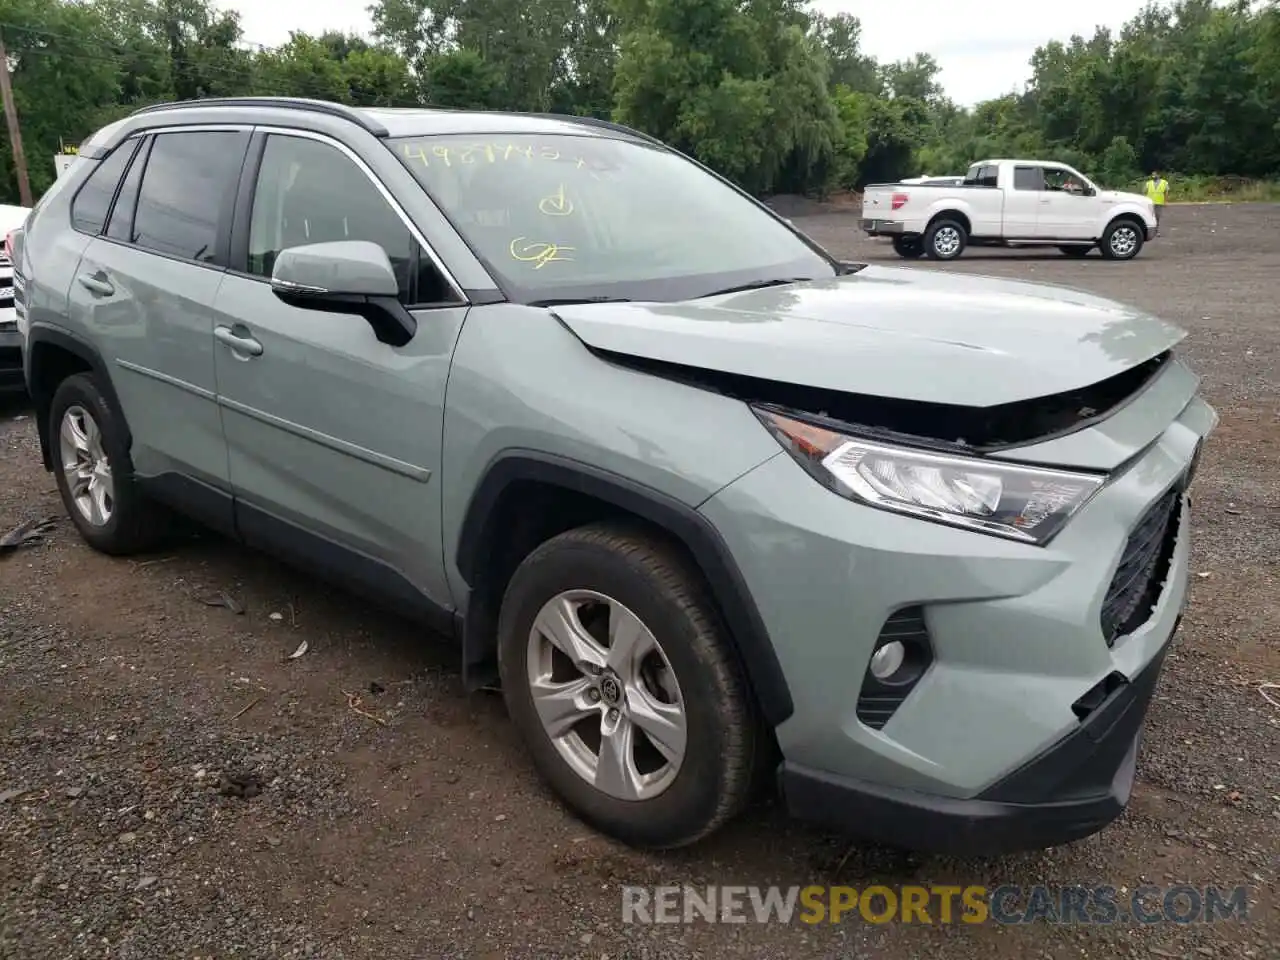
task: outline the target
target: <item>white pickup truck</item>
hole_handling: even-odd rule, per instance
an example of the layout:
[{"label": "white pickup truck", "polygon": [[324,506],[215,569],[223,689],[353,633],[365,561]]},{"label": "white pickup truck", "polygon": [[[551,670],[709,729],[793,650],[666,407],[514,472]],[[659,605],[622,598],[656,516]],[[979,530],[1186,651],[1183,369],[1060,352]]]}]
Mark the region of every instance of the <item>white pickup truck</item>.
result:
[{"label": "white pickup truck", "polygon": [[895,251],[904,258],[928,257],[946,261],[959,257],[967,246],[1055,246],[1068,256],[1083,257],[1096,245],[1107,259],[1131,260],[1156,233],[1154,204],[1142,195],[1100,189],[1081,173],[1062,163],[1003,159],[975,162],[959,185],[907,184],[870,184],[863,193],[862,230],[874,237],[891,237]]}]

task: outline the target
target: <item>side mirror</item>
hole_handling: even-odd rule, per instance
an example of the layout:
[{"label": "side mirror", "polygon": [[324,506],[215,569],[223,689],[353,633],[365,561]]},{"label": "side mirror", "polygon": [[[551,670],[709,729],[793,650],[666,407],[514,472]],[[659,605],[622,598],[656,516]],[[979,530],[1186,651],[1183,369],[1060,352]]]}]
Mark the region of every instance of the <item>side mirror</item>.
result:
[{"label": "side mirror", "polygon": [[301,309],[361,315],[372,327],[379,340],[395,346],[403,346],[416,334],[417,323],[399,301],[399,285],[387,254],[379,245],[366,241],[338,241],[297,246],[281,251],[275,261],[271,281],[272,292],[283,302]]}]

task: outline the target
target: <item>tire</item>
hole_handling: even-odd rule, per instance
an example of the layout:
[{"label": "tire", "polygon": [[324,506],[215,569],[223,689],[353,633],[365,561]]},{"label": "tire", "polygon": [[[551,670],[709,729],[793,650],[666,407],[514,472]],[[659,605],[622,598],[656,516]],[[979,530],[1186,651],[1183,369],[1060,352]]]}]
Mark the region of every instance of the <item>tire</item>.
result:
[{"label": "tire", "polygon": [[1062,253],[1069,257],[1076,258],[1085,258],[1093,248],[1093,245],[1063,245],[1058,247]]},{"label": "tire", "polygon": [[892,238],[892,245],[895,252],[901,257],[907,259],[919,258],[925,253],[923,240],[918,237],[908,238]]},{"label": "tire", "polygon": [[1144,228],[1130,219],[1119,219],[1112,222],[1105,231],[1100,244],[1101,253],[1105,258],[1113,260],[1129,260],[1137,256],[1144,244]]},{"label": "tire", "polygon": [[956,259],[963,253],[968,241],[967,230],[955,220],[941,219],[931,224],[924,235],[924,245],[926,253],[930,259],[946,261]]},{"label": "tire", "polygon": [[[571,530],[538,546],[518,567],[503,598],[498,627],[500,681],[509,714],[525,740],[537,771],[562,801],[590,826],[624,843],[640,848],[669,849],[697,842],[740,812],[750,797],[761,736],[746,682],[696,569],[680,553],[655,536],[607,523]],[[644,649],[647,630],[660,649],[638,661],[615,654],[617,673],[608,662],[600,673],[580,669],[559,651],[569,643],[552,646],[537,624],[556,622],[543,611],[577,609],[578,644],[585,635],[597,664],[610,652],[580,625],[605,611],[610,625],[639,622],[641,629],[632,633]],[[683,754],[672,763],[680,738],[667,736],[669,751],[662,755],[639,726],[631,726],[630,769],[650,776],[647,785],[633,777],[604,782],[599,761],[612,702],[620,703],[618,729],[657,707],[684,718]],[[580,720],[554,741],[534,700],[535,673],[538,679],[577,684]],[[643,670],[627,670],[625,663],[641,663]],[[607,636],[594,623],[595,637]]]},{"label": "tire", "polygon": [[[83,539],[94,549],[109,555],[128,555],[143,552],[158,545],[170,530],[170,515],[167,510],[147,499],[138,487],[128,449],[124,443],[122,426],[90,374],[75,374],[60,383],[51,402],[49,427],[58,489],[67,512]],[[66,464],[81,464],[77,477],[88,484],[84,497],[73,496]]]}]

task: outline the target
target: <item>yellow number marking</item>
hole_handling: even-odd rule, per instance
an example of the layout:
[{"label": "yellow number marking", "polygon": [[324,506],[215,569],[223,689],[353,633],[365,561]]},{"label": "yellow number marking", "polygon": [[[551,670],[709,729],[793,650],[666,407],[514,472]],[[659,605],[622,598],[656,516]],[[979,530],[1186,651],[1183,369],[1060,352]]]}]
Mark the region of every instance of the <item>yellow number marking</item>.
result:
[{"label": "yellow number marking", "polygon": [[565,188],[562,183],[555,193],[540,200],[538,207],[543,214],[550,216],[567,216],[573,213],[574,207],[573,202],[565,195]]},{"label": "yellow number marking", "polygon": [[573,257],[561,255],[574,251],[574,247],[539,241],[529,241],[524,237],[517,237],[510,242],[510,253],[514,260],[525,262],[532,262],[535,269],[540,269],[548,263],[559,261],[572,261]]}]

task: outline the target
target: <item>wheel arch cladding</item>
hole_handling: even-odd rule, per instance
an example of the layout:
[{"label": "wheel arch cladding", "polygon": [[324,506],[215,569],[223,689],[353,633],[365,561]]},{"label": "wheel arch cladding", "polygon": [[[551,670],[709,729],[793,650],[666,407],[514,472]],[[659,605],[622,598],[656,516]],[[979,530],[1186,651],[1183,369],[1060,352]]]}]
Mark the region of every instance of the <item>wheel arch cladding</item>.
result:
[{"label": "wheel arch cladding", "polygon": [[29,331],[25,373],[30,395],[36,410],[37,428],[45,470],[54,470],[49,420],[51,402],[61,382],[71,375],[89,373],[95,376],[98,386],[118,420],[126,448],[131,447],[132,439],[104,360],[92,345],[66,332],[42,326],[35,326]]},{"label": "wheel arch cladding", "polygon": [[[494,458],[472,496],[461,526],[456,556],[457,569],[472,592],[463,633],[463,662],[469,685],[491,665],[496,648],[496,611],[512,572],[534,546],[559,533],[591,521],[613,518],[639,520],[666,533],[688,552],[702,573],[763,718],[772,729],[793,713],[793,701],[770,637],[749,590],[724,541],[708,520],[692,507],[644,485],[573,460],[526,451],[514,451]],[[557,507],[558,515],[539,506]],[[519,521],[529,517],[522,532]],[[477,686],[492,681],[478,678]]]}]

